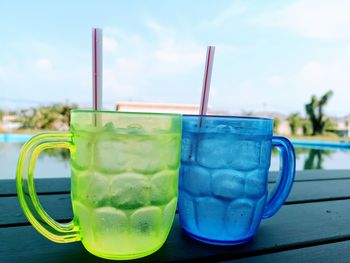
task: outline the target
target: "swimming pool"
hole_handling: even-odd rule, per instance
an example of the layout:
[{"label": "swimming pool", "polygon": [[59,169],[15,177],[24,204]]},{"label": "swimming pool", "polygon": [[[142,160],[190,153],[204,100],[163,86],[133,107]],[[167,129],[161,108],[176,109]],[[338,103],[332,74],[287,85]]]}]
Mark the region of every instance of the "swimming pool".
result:
[{"label": "swimming pool", "polygon": [[[334,143],[326,145],[321,143],[317,145],[313,142],[293,142],[296,153],[296,170],[317,169],[350,169],[350,147],[340,147],[336,148]],[[35,178],[69,177],[70,175],[69,153],[65,150],[52,149],[52,150],[43,152],[39,157],[35,169]],[[32,136],[30,135],[13,135],[0,136],[0,179],[11,179],[15,178],[16,169],[18,157],[23,144]],[[272,152],[270,171],[275,171],[279,170],[279,155],[277,149]]]},{"label": "swimming pool", "polygon": [[326,141],[306,141],[292,140],[293,146],[296,148],[309,148],[313,149],[330,150],[350,150],[350,143],[348,142],[342,141],[338,142]]},{"label": "swimming pool", "polygon": [[5,134],[0,134],[0,142],[17,142],[15,143],[21,142],[23,143],[29,140],[32,136],[33,135],[21,134],[17,134],[3,133]]}]

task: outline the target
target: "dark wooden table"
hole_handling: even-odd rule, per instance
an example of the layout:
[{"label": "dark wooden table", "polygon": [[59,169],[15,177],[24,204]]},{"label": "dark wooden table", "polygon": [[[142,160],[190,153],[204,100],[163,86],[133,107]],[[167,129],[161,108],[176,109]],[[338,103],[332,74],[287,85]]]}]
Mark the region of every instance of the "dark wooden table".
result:
[{"label": "dark wooden table", "polygon": [[[132,262],[167,262],[186,261],[201,262],[205,260],[214,262],[225,261],[234,263],[271,262],[350,262],[350,171],[337,170],[333,171],[312,170],[297,172],[295,184],[287,202],[274,217],[263,221],[256,236],[251,242],[240,246],[222,247],[203,244],[190,239],[182,232],[177,215],[168,239],[162,248],[152,255]],[[1,180],[0,185],[0,262],[99,262],[107,262],[88,253],[79,242],[67,244],[56,244],[44,238],[29,224],[20,207],[16,195],[14,180]],[[37,179],[36,185],[42,205],[55,219],[66,222],[72,218],[69,190],[70,186],[69,179]],[[272,187],[275,181],[275,174],[271,174],[269,187]]]}]

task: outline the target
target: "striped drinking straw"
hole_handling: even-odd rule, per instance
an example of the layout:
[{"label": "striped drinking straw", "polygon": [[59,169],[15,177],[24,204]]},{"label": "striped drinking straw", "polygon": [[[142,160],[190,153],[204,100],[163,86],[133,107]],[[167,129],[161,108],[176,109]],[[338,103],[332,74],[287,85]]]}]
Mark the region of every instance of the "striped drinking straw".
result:
[{"label": "striped drinking straw", "polygon": [[[206,115],[207,113],[208,102],[210,89],[212,71],[214,58],[215,50],[215,46],[208,46],[207,49],[206,61],[204,73],[203,83],[202,90],[202,94],[200,104],[199,115]],[[202,126],[202,118],[200,121],[200,126]]]},{"label": "striped drinking straw", "polygon": [[[93,101],[92,100],[93,105],[93,110],[97,111],[102,109],[102,42],[102,29],[98,28],[93,28],[92,31],[92,77],[93,97],[92,95]],[[94,121],[95,127],[96,125],[96,117],[95,115]]]}]

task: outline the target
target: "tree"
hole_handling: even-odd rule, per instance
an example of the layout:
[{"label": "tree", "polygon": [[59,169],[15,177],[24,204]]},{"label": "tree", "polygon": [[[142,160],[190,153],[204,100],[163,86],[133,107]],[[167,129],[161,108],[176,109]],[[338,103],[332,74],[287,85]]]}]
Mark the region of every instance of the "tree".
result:
[{"label": "tree", "polygon": [[328,150],[312,149],[310,149],[308,157],[305,159],[304,166],[304,170],[309,169],[323,169],[323,163],[325,158],[323,157],[330,155],[332,151]]},{"label": "tree", "polygon": [[312,125],[312,135],[316,135],[321,134],[324,132],[327,119],[325,116],[324,111],[324,107],[332,96],[334,92],[330,90],[319,99],[314,95],[311,98],[311,102],[305,105],[306,114],[307,114]]},{"label": "tree", "polygon": [[302,128],[303,132],[304,137],[305,136],[313,134],[312,133],[312,125],[310,121],[311,120],[305,119],[303,119],[301,123]]},{"label": "tree", "polygon": [[38,129],[61,130],[66,130],[69,128],[70,114],[70,110],[77,108],[77,105],[72,105],[54,104],[53,105],[44,107],[34,108],[23,110],[19,113],[18,120],[21,124],[21,128],[30,129]]},{"label": "tree", "polygon": [[301,126],[302,122],[301,121],[301,117],[300,119],[299,113],[295,113],[291,115],[290,115],[287,120],[288,120],[292,135],[296,135],[297,131]]},{"label": "tree", "polygon": [[279,117],[275,117],[274,120],[273,125],[273,129],[274,133],[277,133],[278,131],[278,126],[280,125],[281,121]]}]

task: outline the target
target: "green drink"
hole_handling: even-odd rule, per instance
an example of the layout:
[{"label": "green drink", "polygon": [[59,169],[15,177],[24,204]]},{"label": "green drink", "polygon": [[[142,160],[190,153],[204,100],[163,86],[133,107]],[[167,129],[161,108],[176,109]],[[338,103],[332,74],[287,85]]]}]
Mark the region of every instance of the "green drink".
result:
[{"label": "green drink", "polygon": [[[62,138],[55,134],[54,142],[46,142],[53,136],[45,135],[45,142],[36,142],[34,138],[28,142],[22,153],[19,164],[17,183],[19,195],[23,209],[31,222],[40,232],[50,239],[57,242],[68,242],[81,240],[87,250],[98,256],[111,259],[128,259],[141,257],[150,254],[160,248],[165,241],[170,230],[176,212],[178,173],[180,162],[181,134],[181,117],[177,115],[159,114],[147,114],[83,111],[72,111],[71,135],[61,142]],[[50,218],[45,218],[33,208],[35,200],[27,200],[25,193],[33,190],[26,187],[31,181],[31,162],[26,161],[26,157],[33,153],[36,145],[47,143],[51,147],[68,147],[71,151],[71,193],[74,215],[74,219],[70,226],[62,226]],[[54,222],[58,228],[44,225],[39,221]],[[28,183],[26,176],[28,172]]]}]

